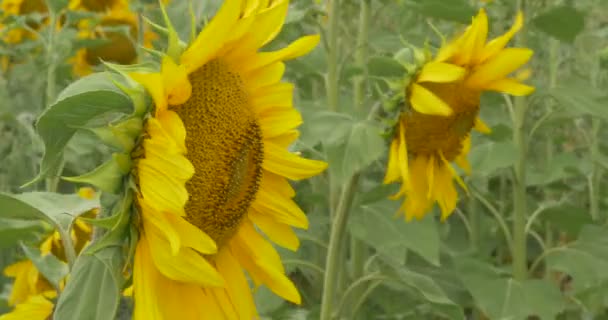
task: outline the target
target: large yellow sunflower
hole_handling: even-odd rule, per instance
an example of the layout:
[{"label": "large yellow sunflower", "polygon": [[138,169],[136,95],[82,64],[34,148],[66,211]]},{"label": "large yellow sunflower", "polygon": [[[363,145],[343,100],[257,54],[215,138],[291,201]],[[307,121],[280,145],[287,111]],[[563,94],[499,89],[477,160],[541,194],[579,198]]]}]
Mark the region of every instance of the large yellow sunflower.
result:
[{"label": "large yellow sunflower", "polygon": [[468,28],[463,34],[441,47],[435,58],[424,64],[406,89],[406,97],[409,105],[400,115],[395,135],[391,143],[388,166],[384,183],[401,182],[401,188],[395,198],[406,197],[401,209],[408,221],[414,217],[421,218],[430,210],[435,202],[440,205],[443,220],[450,215],[456,206],[457,192],[451,179],[456,179],[462,187],[466,188],[451,163],[455,163],[468,174],[471,170],[466,157],[470,148],[470,132],[473,128],[486,134],[490,130],[478,117],[480,97],[483,91],[496,91],[519,96],[527,95],[533,92],[534,88],[508,76],[526,63],[534,53],[529,48],[505,48],[510,39],[523,27],[523,15],[519,13],[513,26],[504,34],[486,43],[488,30],[488,19],[485,11],[481,9]]},{"label": "large yellow sunflower", "polygon": [[291,227],[308,228],[307,217],[292,199],[295,194],[287,179],[298,180],[316,175],[326,168],[325,162],[304,159],[287,149],[298,136],[296,128],[301,122],[300,114],[292,106],[293,85],[281,82],[285,67],[283,61],[301,56],[315,47],[319,40],[317,35],[303,37],[285,48],[272,52],[257,52],[260,48],[276,37],[281,29],[288,9],[288,0],[226,0],[215,16],[183,53],[170,44],[159,73],[135,73],[130,75],[148,90],[155,103],[155,113],[147,119],[143,139],[133,153],[138,190],[137,203],[140,220],[140,236],[136,250],[133,274],[135,319],[251,319],[257,316],[246,272],[255,286],[266,285],[276,294],[294,303],[301,303],[298,290],[286,275],[280,257],[272,245],[259,231],[278,245],[295,251],[300,242]]}]

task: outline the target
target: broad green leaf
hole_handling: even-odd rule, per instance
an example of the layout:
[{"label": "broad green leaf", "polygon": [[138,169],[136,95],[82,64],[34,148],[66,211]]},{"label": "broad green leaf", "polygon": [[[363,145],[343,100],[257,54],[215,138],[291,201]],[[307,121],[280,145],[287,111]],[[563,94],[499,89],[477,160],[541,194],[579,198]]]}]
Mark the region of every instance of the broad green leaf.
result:
[{"label": "broad green leaf", "polygon": [[377,123],[370,121],[362,121],[354,125],[347,139],[342,165],[342,168],[344,176],[349,176],[363,169],[382,156],[387,149],[384,140],[381,136],[381,128]]},{"label": "broad green leaf", "polygon": [[415,10],[426,16],[436,18],[455,21],[463,23],[470,23],[471,19],[476,13],[475,9],[469,5],[469,2],[462,0],[413,0],[411,7]]},{"label": "broad green leaf", "polygon": [[569,205],[566,204],[547,209],[541,214],[540,219],[550,222],[552,226],[554,226],[562,232],[573,238],[577,238],[584,225],[591,224],[592,220],[588,210],[579,206]]},{"label": "broad green leaf", "polygon": [[304,123],[300,129],[303,136],[299,139],[307,145],[311,147],[322,141],[324,145],[336,145],[344,142],[352,127],[354,122],[351,116],[345,114],[334,112],[314,110],[302,112]]},{"label": "broad green leaf", "polygon": [[490,319],[503,320],[526,320],[531,316],[535,316],[542,320],[551,320],[564,309],[565,303],[556,285],[542,280],[528,280],[521,282],[511,278],[502,276],[490,265],[483,267],[483,263],[472,260],[464,259],[456,264],[462,281],[473,297],[476,304]]},{"label": "broad green leaf", "polygon": [[473,175],[486,176],[494,173],[499,169],[510,167],[514,164],[517,158],[517,150],[511,141],[505,142],[490,142],[473,147],[469,155],[470,162],[473,169],[472,172]]},{"label": "broad green leaf", "polygon": [[551,36],[560,40],[569,42],[573,42],[578,34],[583,31],[585,24],[585,17],[579,10],[567,5],[554,7],[540,14],[534,18],[532,22],[537,28]]},{"label": "broad green leaf", "polygon": [[586,290],[602,284],[604,282],[608,281],[608,229],[604,227],[589,225],[583,227],[579,235],[579,239],[565,246],[552,249],[547,255],[545,261],[548,269],[565,273],[572,277],[572,281],[573,289],[575,293],[582,290]]},{"label": "broad green leaf", "polygon": [[56,102],[49,107],[40,117],[37,122],[37,130],[45,145],[45,150],[38,176],[27,184],[31,184],[44,178],[57,169],[62,160],[64,148],[78,129],[100,116],[112,113],[132,113],[132,104],[128,97],[113,84],[111,73],[96,73],[70,84],[60,95]]},{"label": "broad green leaf", "polygon": [[34,221],[28,221],[9,219],[0,219],[0,249],[4,249],[13,247],[21,241],[28,242],[38,238],[40,234],[44,229],[42,222]]},{"label": "broad green leaf", "polygon": [[356,237],[367,243],[371,247],[377,250],[386,259],[392,262],[401,263],[407,249],[416,253],[429,262],[434,265],[439,265],[439,236],[434,218],[430,215],[421,221],[415,220],[406,223],[402,217],[395,217],[399,204],[396,202],[387,200],[376,204],[362,206],[356,211],[349,224],[349,230]]},{"label": "broad green leaf", "polygon": [[48,222],[67,233],[74,219],[80,215],[92,209],[99,207],[99,199],[84,199],[76,194],[62,194],[46,192],[31,192],[17,195],[12,195],[0,193],[0,218],[16,219],[21,220],[43,220]]},{"label": "broad green leaf", "polygon": [[447,296],[443,290],[434,280],[434,279],[424,274],[416,272],[403,266],[393,266],[393,268],[397,278],[401,284],[415,290],[421,300],[427,301],[432,304],[432,309],[436,312],[448,316],[449,319],[465,319],[462,308],[456,304]]},{"label": "broad green leaf", "polygon": [[398,62],[394,59],[389,57],[383,56],[376,56],[370,58],[367,65],[369,74],[370,76],[386,78],[403,78],[407,73],[406,69]]},{"label": "broad green leaf", "polygon": [[587,162],[585,158],[581,158],[571,152],[567,152],[554,155],[550,162],[546,163],[543,159],[538,159],[541,161],[541,165],[533,167],[528,170],[528,176],[526,182],[527,186],[540,186],[573,177],[590,168],[589,162]]},{"label": "broad green leaf", "polygon": [[107,247],[92,255],[85,253],[81,254],[76,261],[69,280],[57,303],[54,320],[79,320],[83,319],[98,320],[113,320],[120,304],[120,291],[124,282],[122,274],[123,263],[121,247]]},{"label": "broad green leaf", "polygon": [[54,287],[59,288],[60,283],[65,277],[69,271],[67,264],[61,261],[51,253],[42,255],[39,249],[27,246],[22,244],[21,246],[27,258],[32,261],[36,268]]},{"label": "broad green leaf", "polygon": [[559,85],[550,91],[550,93],[563,107],[576,110],[583,113],[599,117],[603,119],[608,119],[608,108],[606,108],[606,92],[592,87],[588,82],[581,78],[575,77],[572,78],[564,79],[563,85]]}]

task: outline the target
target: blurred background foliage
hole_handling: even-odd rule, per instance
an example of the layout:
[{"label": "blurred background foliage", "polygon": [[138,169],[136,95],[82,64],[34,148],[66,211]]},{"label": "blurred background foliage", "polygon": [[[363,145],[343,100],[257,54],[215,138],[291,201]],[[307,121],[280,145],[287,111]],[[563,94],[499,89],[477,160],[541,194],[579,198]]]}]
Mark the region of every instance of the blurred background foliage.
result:
[{"label": "blurred background foliage", "polygon": [[[298,307],[283,301],[264,288],[255,291],[259,310],[265,319],[319,319],[325,261],[337,196],[351,175],[361,171],[343,245],[332,312],[336,319],[608,319],[608,186],[605,172],[608,168],[608,6],[607,0],[504,0],[482,1],[452,0],[338,0],[294,0],[281,36],[269,46],[278,48],[304,34],[322,33],[322,43],[309,55],[288,64],[286,79],[297,84],[296,105],[304,116],[300,139],[293,149],[329,161],[330,169],[324,176],[296,184],[297,199],[311,221],[309,230],[298,233],[303,242],[298,252],[281,251],[284,263],[302,293],[304,304]],[[512,24],[518,6],[522,1],[527,25],[518,38],[519,43],[536,51],[529,67],[536,92],[521,102],[496,93],[482,96],[481,116],[492,129],[491,135],[474,135],[470,156],[474,173],[464,179],[471,192],[460,191],[458,210],[445,222],[439,222],[437,213],[409,223],[393,216],[400,204],[387,199],[397,188],[381,184],[386,165],[387,144],[378,125],[366,117],[391,96],[385,80],[403,75],[393,56],[407,45],[436,48],[442,43],[437,31],[448,37],[462,30],[481,6],[487,8],[492,36],[500,34]],[[79,77],[74,70],[74,58],[80,49],[104,46],[104,35],[121,34],[136,43],[144,37],[140,31],[111,26],[97,40],[83,39],[79,20],[103,21],[104,12],[70,10],[58,28],[53,28],[46,8],[14,15],[3,12],[0,48],[2,67],[0,79],[0,191],[11,193],[46,189],[43,182],[23,188],[19,187],[36,176],[43,148],[33,125],[52,97],[47,96],[49,66],[56,68],[53,84],[58,91]],[[95,167],[109,154],[91,135],[81,132],[68,145],[63,175],[79,175]],[[0,220],[0,269],[23,256],[17,242],[41,239],[46,229],[39,224]],[[514,231],[512,218],[514,193],[520,186],[525,192],[525,239],[527,276],[514,278],[512,260]],[[188,1],[171,1],[167,8],[182,38],[189,38]],[[131,2],[131,11],[160,22],[159,6],[153,1]],[[220,0],[195,2],[194,11],[201,24],[214,14]],[[5,311],[10,282],[0,277],[0,314]],[[523,106],[527,107],[523,127],[514,126],[514,109]],[[6,36],[14,29],[26,29],[30,35],[15,43]],[[514,182],[514,168],[522,164],[526,175],[523,187]],[[72,193],[76,186],[61,181],[58,191]],[[165,44],[162,34],[151,40],[159,47]],[[524,134],[524,146],[515,139],[518,133]],[[49,37],[55,37],[53,48],[47,47]]]}]

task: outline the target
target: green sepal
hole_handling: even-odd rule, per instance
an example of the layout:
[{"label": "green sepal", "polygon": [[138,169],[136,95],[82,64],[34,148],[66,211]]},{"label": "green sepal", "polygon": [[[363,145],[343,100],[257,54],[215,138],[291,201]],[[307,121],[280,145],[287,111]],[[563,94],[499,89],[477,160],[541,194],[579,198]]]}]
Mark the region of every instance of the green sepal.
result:
[{"label": "green sepal", "polygon": [[122,246],[129,231],[128,228],[131,215],[133,200],[133,193],[128,190],[123,197],[120,204],[111,216],[103,219],[99,219],[100,223],[104,229],[108,231],[99,239],[93,242],[86,250],[85,254],[94,254],[100,250],[110,246]]},{"label": "green sepal", "polygon": [[122,75],[128,85],[123,84],[118,81],[112,81],[116,86],[131,99],[134,109],[132,116],[140,116],[147,112],[149,105],[146,99],[146,93],[144,88],[130,77],[128,73],[137,73],[156,72],[156,70],[150,66],[146,65],[137,65],[127,66],[115,64],[103,61],[104,65],[109,69]]},{"label": "green sepal", "polygon": [[167,31],[168,39],[168,44],[166,54],[173,59],[176,63],[179,63],[180,59],[183,49],[180,45],[180,40],[178,35],[169,18],[164,5],[160,2],[160,6],[165,23]]},{"label": "green sepal", "polygon": [[[105,192],[112,193],[116,193],[120,188],[122,184],[124,175],[125,175],[130,171],[125,169],[126,164],[124,158],[119,154],[115,153],[110,160],[101,165],[92,171],[82,175],[74,177],[62,177],[62,179],[72,182],[89,184],[94,186]],[[129,156],[123,155],[123,156],[127,157]]]},{"label": "green sepal", "polygon": [[120,153],[113,153],[113,158],[117,163],[123,175],[127,175],[131,171],[132,167],[132,161],[129,155]]},{"label": "green sepal", "polygon": [[87,128],[96,135],[106,144],[116,148],[124,152],[130,152],[135,145],[135,141],[141,133],[143,125],[143,121],[139,118],[130,118],[115,125],[111,125],[97,128]]}]

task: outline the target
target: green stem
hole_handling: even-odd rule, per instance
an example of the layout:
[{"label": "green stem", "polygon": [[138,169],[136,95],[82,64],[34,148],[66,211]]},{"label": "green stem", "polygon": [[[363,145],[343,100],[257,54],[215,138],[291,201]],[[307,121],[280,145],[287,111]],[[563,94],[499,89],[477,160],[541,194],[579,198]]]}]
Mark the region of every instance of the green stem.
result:
[{"label": "green stem", "polygon": [[74,246],[71,239],[69,229],[67,233],[64,231],[60,228],[61,229],[58,229],[64,250],[67,262],[68,262],[69,269],[71,270],[73,266],[77,256]]},{"label": "green stem", "polygon": [[367,79],[367,74],[368,46],[369,28],[371,12],[370,8],[371,6],[371,0],[361,0],[360,5],[360,12],[359,25],[355,53],[355,65],[362,70],[363,74],[354,78],[354,103],[356,111],[360,111],[363,107],[365,99],[365,83]]},{"label": "green stem", "polygon": [[340,249],[346,228],[359,177],[358,173],[351,177],[343,189],[337,208],[335,217],[332,224],[329,244],[325,268],[323,293],[320,316],[320,320],[330,320],[332,317],[332,309],[338,275],[338,270],[341,264],[340,253]]},{"label": "green stem", "polygon": [[[526,169],[527,147],[527,137],[524,126],[525,117],[527,109],[527,103],[524,97],[516,97],[514,105],[514,114],[513,119],[514,123],[513,130],[513,135],[514,143],[518,151],[518,157],[514,166],[513,183],[513,197],[514,204],[512,232],[513,240],[512,250],[513,262],[513,274],[514,278],[521,281],[527,279],[527,260],[526,229],[525,231],[527,213],[526,190]],[[516,40],[519,47],[523,47],[525,40],[523,31]],[[524,0],[518,0],[517,3],[518,10],[522,10]]]},{"label": "green stem", "polygon": [[477,203],[474,196],[468,196],[468,217],[470,228],[470,247],[473,252],[477,253],[479,249],[480,239],[480,214],[477,205]]},{"label": "green stem", "polygon": [[339,107],[339,89],[338,66],[338,45],[339,21],[339,4],[340,0],[330,0],[328,36],[327,59],[328,69],[326,79],[326,89],[329,109],[333,111],[338,111]]},{"label": "green stem", "polygon": [[[55,47],[56,37],[55,30],[57,23],[57,16],[55,12],[50,12],[49,35],[46,50],[47,67],[46,82],[46,107],[49,108],[54,101],[57,93],[56,84],[56,71],[58,59]],[[54,172],[50,172],[46,180],[46,191],[51,192],[56,192],[58,187],[60,176],[64,166],[64,161],[62,161]]]}]

